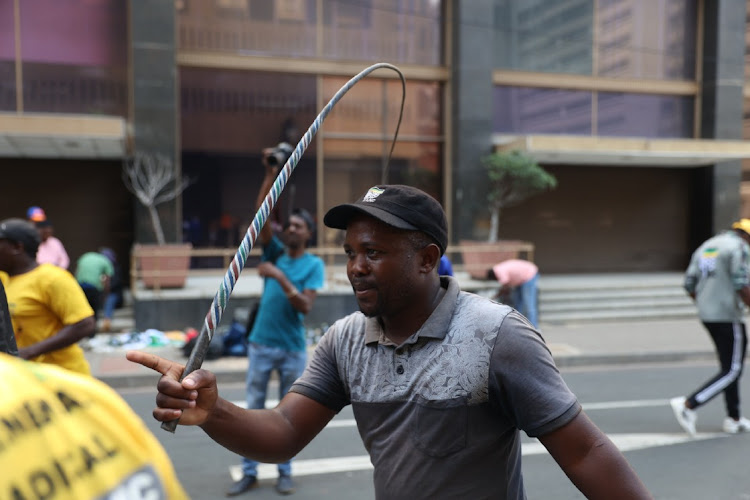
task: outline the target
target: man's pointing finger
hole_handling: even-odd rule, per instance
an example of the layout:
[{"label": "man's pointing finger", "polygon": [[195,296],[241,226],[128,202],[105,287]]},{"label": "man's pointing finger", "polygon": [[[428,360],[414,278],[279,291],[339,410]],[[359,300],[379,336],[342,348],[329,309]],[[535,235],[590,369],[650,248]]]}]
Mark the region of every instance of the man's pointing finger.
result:
[{"label": "man's pointing finger", "polygon": [[178,380],[184,370],[184,366],[153,354],[139,351],[128,351],[126,354],[126,358],[130,361],[136,363],[153,370],[161,374]]}]

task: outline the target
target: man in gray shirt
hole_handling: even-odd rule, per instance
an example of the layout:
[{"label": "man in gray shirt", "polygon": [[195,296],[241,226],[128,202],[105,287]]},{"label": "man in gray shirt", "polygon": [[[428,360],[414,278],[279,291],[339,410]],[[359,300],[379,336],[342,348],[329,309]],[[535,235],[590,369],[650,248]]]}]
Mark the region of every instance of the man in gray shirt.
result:
[{"label": "man in gray shirt", "polygon": [[521,462],[520,430],[539,439],[578,489],[588,498],[652,498],[631,467],[609,438],[588,418],[562,378],[539,332],[521,315],[509,307],[460,290],[455,279],[437,274],[438,263],[448,243],[446,218],[440,203],[425,193],[409,186],[385,185],[370,188],[359,201],[334,207],[324,216],[326,226],[347,230],[344,242],[348,277],[360,310],[336,322],[324,335],[305,371],[275,409],[244,410],[219,397],[214,374],[198,369],[179,381],[183,366],[144,352],[128,352],[127,358],[162,373],[154,417],[162,422],[179,418],[182,425],[198,425],[218,443],[237,453],[265,462],[281,462],[295,455],[321,431],[342,407],[351,403],[361,436],[374,466],[375,491],[377,499],[458,498],[525,499]]},{"label": "man in gray shirt", "polygon": [[684,288],[697,304],[699,317],[714,342],[721,370],[697,390],[687,397],[675,397],[670,402],[679,425],[691,435],[695,435],[697,415],[695,410],[723,392],[725,401],[727,416],[723,424],[724,431],[731,434],[750,430],[750,420],[741,416],[739,396],[739,378],[742,372],[746,352],[747,338],[745,325],[742,320],[744,304],[750,306],[750,225],[750,219],[742,219],[732,225],[732,230],[723,232],[705,241],[693,254],[685,276]]}]

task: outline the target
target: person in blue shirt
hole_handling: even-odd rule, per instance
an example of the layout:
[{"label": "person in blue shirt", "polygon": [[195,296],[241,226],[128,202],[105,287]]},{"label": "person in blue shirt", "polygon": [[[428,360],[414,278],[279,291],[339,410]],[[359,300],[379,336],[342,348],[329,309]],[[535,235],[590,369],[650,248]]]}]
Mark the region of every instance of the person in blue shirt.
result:
[{"label": "person in blue shirt", "polygon": [[[304,317],[312,308],[317,292],[324,284],[324,265],[322,259],[305,250],[313,234],[315,224],[311,215],[303,209],[295,209],[291,214],[280,237],[274,235],[270,224],[266,223],[258,236],[263,249],[262,258],[257,270],[260,276],[264,278],[264,287],[254,322],[249,332],[247,388],[247,408],[259,409],[265,407],[268,384],[272,371],[277,370],[280,382],[279,401],[306,368],[307,353]],[[263,150],[263,160],[265,175],[257,198],[256,209],[261,206],[278,173],[285,161],[268,161],[274,151],[278,152],[278,148]],[[257,485],[257,462],[243,457],[243,477],[226,492],[229,497],[241,494]],[[291,461],[278,464],[279,477],[275,489],[281,494],[292,494],[295,490],[295,485],[291,478]]]}]

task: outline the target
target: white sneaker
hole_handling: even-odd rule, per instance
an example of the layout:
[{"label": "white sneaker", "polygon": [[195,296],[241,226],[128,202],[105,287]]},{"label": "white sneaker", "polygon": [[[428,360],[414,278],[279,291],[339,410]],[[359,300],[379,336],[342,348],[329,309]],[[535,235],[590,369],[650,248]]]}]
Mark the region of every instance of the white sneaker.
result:
[{"label": "white sneaker", "polygon": [[675,397],[670,400],[670,404],[673,410],[675,417],[682,428],[689,434],[694,437],[696,434],[696,425],[697,415],[695,411],[686,407],[685,406],[686,397]]},{"label": "white sneaker", "polygon": [[743,417],[736,421],[731,418],[727,417],[723,423],[723,428],[724,432],[731,434],[737,434],[737,433],[750,431],[750,422],[747,418]]}]

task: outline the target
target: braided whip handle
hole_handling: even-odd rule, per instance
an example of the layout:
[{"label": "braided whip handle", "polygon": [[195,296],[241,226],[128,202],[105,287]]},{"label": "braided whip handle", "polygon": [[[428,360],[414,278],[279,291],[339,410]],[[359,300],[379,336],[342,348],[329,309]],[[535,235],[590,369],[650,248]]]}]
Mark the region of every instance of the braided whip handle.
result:
[{"label": "braided whip handle", "polygon": [[[402,89],[406,89],[403,75],[397,67],[388,63],[377,63],[363,70],[341,87],[322,110],[308,129],[279,173],[248,229],[228,269],[214,298],[194,347],[190,355],[180,380],[192,372],[200,368],[208,350],[209,345],[231,294],[260,231],[269,216],[299,160],[326,117],[337,102],[359,81],[373,71],[382,68],[392,69],[397,72],[402,82]],[[179,419],[161,423],[162,429],[174,433]],[[397,127],[391,151],[392,153],[398,131]]]}]

